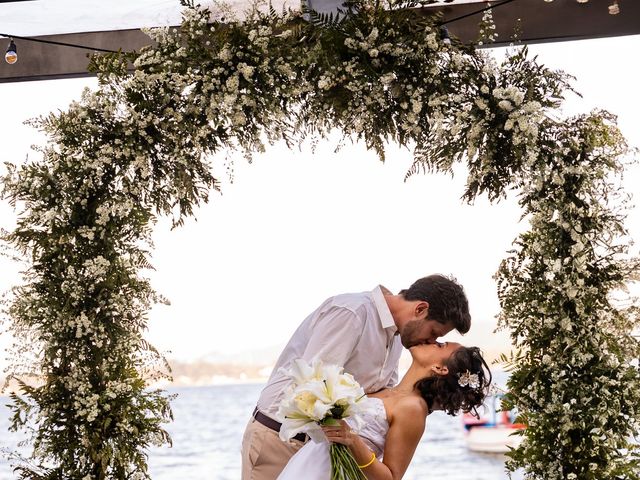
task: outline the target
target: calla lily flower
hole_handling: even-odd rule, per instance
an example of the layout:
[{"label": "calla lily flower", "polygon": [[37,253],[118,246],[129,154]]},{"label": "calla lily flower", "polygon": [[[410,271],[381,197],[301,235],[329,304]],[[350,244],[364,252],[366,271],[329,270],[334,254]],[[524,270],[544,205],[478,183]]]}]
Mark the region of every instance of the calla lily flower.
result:
[{"label": "calla lily flower", "polygon": [[279,435],[282,440],[287,441],[299,433],[304,432],[317,441],[324,439],[320,425],[331,419],[337,420],[349,417],[353,419],[357,429],[361,427],[360,415],[372,407],[362,388],[352,375],[343,372],[343,368],[335,365],[324,365],[320,360],[314,359],[310,364],[300,358],[291,363],[290,369],[280,369],[292,381],[285,393],[284,398],[279,407],[276,417],[282,424]]}]

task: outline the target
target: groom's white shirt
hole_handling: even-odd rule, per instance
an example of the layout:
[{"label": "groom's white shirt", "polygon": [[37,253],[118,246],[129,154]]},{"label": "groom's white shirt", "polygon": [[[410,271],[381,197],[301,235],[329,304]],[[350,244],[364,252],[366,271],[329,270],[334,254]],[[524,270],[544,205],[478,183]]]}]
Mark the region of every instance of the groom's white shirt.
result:
[{"label": "groom's white shirt", "polygon": [[395,385],[398,378],[398,364],[402,347],[395,323],[384,297],[383,291],[389,292],[383,287],[378,285],[373,291],[340,295],[327,299],[323,304],[307,317],[294,333],[277,361],[270,378],[258,401],[258,409],[274,419],[285,389],[289,382],[288,378],[278,371],[282,367],[288,369],[292,361],[299,358],[309,361],[317,357],[325,363],[343,366],[345,371],[353,375],[367,393],[373,393],[383,388]]}]

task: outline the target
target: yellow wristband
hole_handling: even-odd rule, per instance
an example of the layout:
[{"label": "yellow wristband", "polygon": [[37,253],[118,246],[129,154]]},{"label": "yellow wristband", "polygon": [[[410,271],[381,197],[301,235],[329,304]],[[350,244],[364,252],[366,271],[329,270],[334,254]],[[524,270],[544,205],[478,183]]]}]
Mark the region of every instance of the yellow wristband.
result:
[{"label": "yellow wristband", "polygon": [[375,452],[372,452],[372,456],[370,461],[367,463],[363,465],[359,465],[357,466],[361,469],[363,469],[371,465],[376,459],[376,457]]}]

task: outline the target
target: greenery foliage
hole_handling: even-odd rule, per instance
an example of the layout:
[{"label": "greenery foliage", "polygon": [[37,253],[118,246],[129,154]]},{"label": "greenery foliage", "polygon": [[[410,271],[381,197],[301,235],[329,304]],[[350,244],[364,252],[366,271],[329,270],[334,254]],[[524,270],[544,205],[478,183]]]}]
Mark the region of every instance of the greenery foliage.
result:
[{"label": "greenery foliage", "polygon": [[604,111],[559,122],[546,122],[540,136],[541,151],[537,161],[524,172],[520,203],[532,227],[517,239],[514,250],[502,264],[498,273],[499,295],[502,308],[501,323],[510,329],[512,338],[519,350],[513,358],[506,359],[514,368],[509,381],[509,406],[516,406],[528,427],[523,445],[511,454],[510,468],[523,465],[530,479],[640,479],[639,449],[636,436],[640,430],[640,377],[637,366],[631,362],[640,356],[640,343],[630,334],[638,325],[638,305],[624,293],[627,281],[638,277],[640,261],[630,256],[624,223],[626,197],[614,183],[624,166],[620,160],[626,149],[625,141],[615,126],[613,117]]},{"label": "greenery foliage", "polygon": [[626,246],[621,216],[608,209],[609,173],[618,171],[624,144],[609,115],[599,112],[565,122],[551,119],[569,85],[569,77],[542,67],[522,49],[498,64],[479,50],[442,37],[438,18],[423,14],[418,1],[353,2],[337,18],[254,7],[242,21],[223,11],[214,14],[188,4],[181,27],[148,30],[155,44],[136,53],[95,57],[92,62],[101,84],[64,112],[49,115],[35,122],[51,139],[38,158],[20,167],[10,166],[2,182],[4,195],[20,210],[17,227],[2,238],[32,261],[21,284],[4,308],[18,344],[13,374],[24,388],[13,396],[13,428],[30,431],[34,454],[16,467],[21,479],[100,479],[147,478],[146,447],[171,441],[161,425],[172,418],[167,394],[146,388],[169,370],[161,355],[143,339],[148,309],[160,298],[143,275],[149,264],[150,230],[156,215],[171,215],[177,226],[218,186],[207,159],[230,148],[251,154],[278,140],[293,146],[341,130],[345,140],[362,141],[383,159],[388,141],[413,149],[415,162],[408,176],[424,170],[450,171],[455,161],[467,161],[469,176],[464,198],[470,201],[482,193],[499,200],[509,188],[518,187],[533,229],[518,240],[517,249],[499,271],[504,326],[510,327],[520,350],[511,382],[512,400],[528,424],[524,446],[513,453],[511,468],[524,464],[530,478],[637,478],[634,447],[625,441],[639,426],[637,369],[629,364],[639,347],[629,332],[637,322],[637,307],[620,308],[610,296],[636,271],[637,264],[623,259]]}]

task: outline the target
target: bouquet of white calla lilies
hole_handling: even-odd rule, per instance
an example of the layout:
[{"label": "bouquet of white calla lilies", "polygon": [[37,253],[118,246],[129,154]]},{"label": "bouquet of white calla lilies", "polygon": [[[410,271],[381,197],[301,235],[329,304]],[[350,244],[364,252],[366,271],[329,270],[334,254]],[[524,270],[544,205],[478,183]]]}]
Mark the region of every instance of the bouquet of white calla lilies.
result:
[{"label": "bouquet of white calla lilies", "polygon": [[[307,434],[314,442],[327,441],[320,426],[336,424],[341,419],[350,418],[357,432],[362,425],[361,415],[373,408],[363,389],[350,373],[343,373],[343,368],[335,365],[325,365],[317,358],[310,364],[300,358],[292,363],[290,369],[280,369],[291,381],[277,412],[276,417],[282,424],[279,434],[282,441],[287,441],[302,432]],[[330,451],[333,472],[331,480],[347,480],[365,478],[345,445],[331,444]],[[344,472],[348,472],[349,476],[344,476]]]}]

